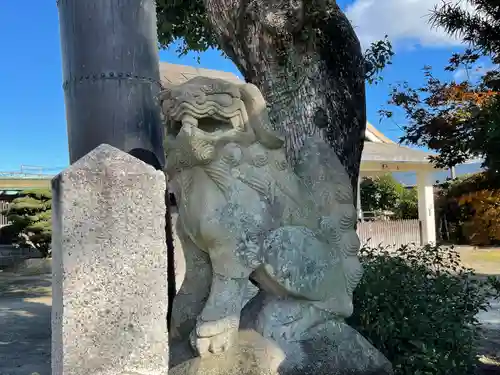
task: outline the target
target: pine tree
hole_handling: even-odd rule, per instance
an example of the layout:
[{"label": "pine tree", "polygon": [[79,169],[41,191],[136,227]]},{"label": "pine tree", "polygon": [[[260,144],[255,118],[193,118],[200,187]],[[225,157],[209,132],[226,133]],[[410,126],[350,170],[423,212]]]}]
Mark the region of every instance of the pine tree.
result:
[{"label": "pine tree", "polygon": [[42,254],[45,257],[50,255],[50,249],[52,229],[51,216],[51,203],[52,195],[50,190],[42,189],[22,191],[21,196],[12,201],[7,210],[3,212],[11,223],[13,232],[17,234],[15,244],[21,247],[29,247],[38,249]]}]

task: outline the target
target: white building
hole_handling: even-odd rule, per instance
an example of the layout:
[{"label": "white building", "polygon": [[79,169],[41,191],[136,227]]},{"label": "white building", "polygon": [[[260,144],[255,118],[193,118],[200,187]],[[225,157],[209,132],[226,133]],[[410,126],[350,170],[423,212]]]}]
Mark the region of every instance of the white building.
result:
[{"label": "white building", "polygon": [[390,140],[368,123],[365,135],[365,140],[360,171],[360,177],[373,176],[389,173],[402,172],[413,172],[416,174],[418,198],[418,231],[420,235],[420,242],[424,244],[432,243],[436,243],[436,232],[434,202],[434,190],[433,190],[435,167],[430,163],[429,158],[431,154],[423,151],[401,146]]}]

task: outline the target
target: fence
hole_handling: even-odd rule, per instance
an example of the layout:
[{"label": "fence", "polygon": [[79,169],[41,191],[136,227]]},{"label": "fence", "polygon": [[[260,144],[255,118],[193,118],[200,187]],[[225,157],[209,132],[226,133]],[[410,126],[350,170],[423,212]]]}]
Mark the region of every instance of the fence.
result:
[{"label": "fence", "polygon": [[2,211],[7,209],[9,204],[9,202],[3,201],[0,200],[0,227],[2,227],[9,224],[9,223],[6,216],[2,214]]},{"label": "fence", "polygon": [[416,218],[412,220],[385,220],[363,221],[358,223],[357,231],[362,245],[379,246],[377,245],[388,246],[394,246],[398,247],[402,245],[413,243],[417,244],[421,244],[421,232],[419,222]]}]

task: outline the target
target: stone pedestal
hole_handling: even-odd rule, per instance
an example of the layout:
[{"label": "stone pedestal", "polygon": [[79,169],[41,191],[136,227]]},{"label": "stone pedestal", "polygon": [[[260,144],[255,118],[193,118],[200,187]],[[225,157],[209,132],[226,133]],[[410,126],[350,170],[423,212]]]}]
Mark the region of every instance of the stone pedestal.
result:
[{"label": "stone pedestal", "polygon": [[108,145],[101,145],[53,179],[53,284],[52,337],[52,375],[115,375],[129,373],[147,375],[166,374],[168,365],[167,314],[167,256],[165,224],[165,175],[130,155]]},{"label": "stone pedestal", "polygon": [[230,348],[227,352],[202,358],[199,357],[193,358],[174,367],[170,370],[168,375],[276,375],[280,374],[279,369],[285,358],[284,352],[271,340],[266,339],[256,332],[252,330],[244,330],[239,333],[237,342],[238,344]]}]

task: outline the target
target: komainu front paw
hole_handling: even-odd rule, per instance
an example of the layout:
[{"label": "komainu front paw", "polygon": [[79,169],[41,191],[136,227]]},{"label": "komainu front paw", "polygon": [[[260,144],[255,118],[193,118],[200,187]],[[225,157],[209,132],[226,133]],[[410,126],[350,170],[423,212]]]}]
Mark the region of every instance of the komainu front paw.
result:
[{"label": "komainu front paw", "polygon": [[235,317],[228,317],[220,320],[207,322],[199,320],[197,323],[196,328],[191,335],[191,344],[201,358],[208,355],[221,353],[226,351],[233,345],[234,345],[237,338],[239,323],[239,319]]}]

